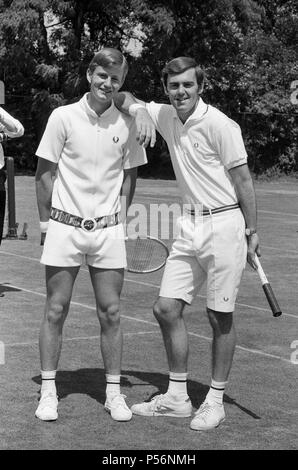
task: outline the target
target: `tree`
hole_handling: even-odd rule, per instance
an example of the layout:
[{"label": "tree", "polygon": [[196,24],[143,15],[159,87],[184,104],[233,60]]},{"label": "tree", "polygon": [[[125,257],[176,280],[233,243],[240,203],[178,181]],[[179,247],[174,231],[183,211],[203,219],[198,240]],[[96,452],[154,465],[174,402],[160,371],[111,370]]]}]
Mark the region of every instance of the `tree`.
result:
[{"label": "tree", "polygon": [[[95,51],[103,44],[121,48],[134,33],[129,34],[129,29],[134,27],[132,21],[126,22],[129,12],[129,2],[123,1],[115,3],[111,0],[68,1],[48,0],[0,0],[0,62],[1,78],[6,84],[8,107],[24,123],[26,130],[25,137],[21,139],[26,159],[22,158],[19,163],[34,168],[35,164],[33,156],[50,112],[56,107],[80,96],[86,89],[85,73],[87,64]],[[10,142],[8,148],[10,152],[15,152],[20,142]]]},{"label": "tree", "polygon": [[[272,167],[276,170],[290,171],[296,167],[297,142],[294,137],[296,108],[290,100],[290,84],[297,79],[297,3],[293,0],[112,0],[0,0],[0,79],[5,80],[9,110],[23,121],[26,129],[25,136],[19,141],[11,141],[7,150],[11,153],[21,151],[24,157],[19,160],[20,165],[34,169],[35,163],[33,156],[49,114],[55,107],[78,99],[87,90],[86,68],[94,52],[103,46],[117,47],[126,53],[130,67],[124,88],[147,100],[165,101],[165,97],[161,83],[161,69],[170,58],[182,55],[194,56],[204,69],[207,77],[204,98],[241,123],[250,156],[250,163],[257,173]],[[156,148],[149,151],[149,158],[153,165],[142,168],[142,172],[159,171],[164,175],[173,175],[166,147],[160,138]],[[130,47],[133,39],[140,45],[137,51]]]},{"label": "tree", "polygon": [[288,173],[298,169],[297,146],[297,110],[290,99],[290,85],[298,76],[298,40],[298,15],[297,4],[291,1],[287,2],[281,1],[267,2],[263,0],[259,2],[263,7],[262,27],[253,33],[249,33],[245,38],[244,47],[246,56],[249,60],[245,80],[246,93],[245,118],[244,124],[253,168],[258,173]]},{"label": "tree", "polygon": [[[207,81],[204,98],[228,114],[241,124],[249,155],[249,162],[256,173],[268,172],[290,172],[298,168],[297,135],[297,116],[295,106],[290,100],[290,84],[298,78],[297,47],[298,26],[297,3],[293,1],[250,0],[192,1],[181,2],[173,0],[169,2],[139,0],[135,2],[142,14],[135,8],[135,13],[143,23],[146,34],[146,39],[138,70],[151,70],[154,62],[154,74],[148,75],[150,79],[145,91],[145,99],[156,97],[163,100],[163,93],[159,78],[161,67],[168,58],[181,55],[190,55],[196,57],[206,71]],[[134,87],[144,95],[143,85]],[[155,5],[158,10],[157,20],[153,18]]]}]

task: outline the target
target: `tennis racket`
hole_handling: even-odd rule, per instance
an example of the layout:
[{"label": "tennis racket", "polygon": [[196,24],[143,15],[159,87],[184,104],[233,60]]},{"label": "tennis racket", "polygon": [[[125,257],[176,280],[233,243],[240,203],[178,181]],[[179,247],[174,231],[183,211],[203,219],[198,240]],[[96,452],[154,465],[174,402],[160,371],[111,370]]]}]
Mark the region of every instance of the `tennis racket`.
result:
[{"label": "tennis racket", "polygon": [[129,272],[142,274],[155,272],[163,267],[169,254],[169,251],[166,245],[160,240],[156,238],[147,236],[143,237],[136,236],[126,238],[127,267],[126,270]]},{"label": "tennis racket", "polygon": [[258,256],[255,256],[255,263],[257,266],[257,271],[260,278],[265,295],[272,311],[274,317],[279,317],[282,313],[282,312],[274,294],[273,290],[266,276],[262,267]]}]

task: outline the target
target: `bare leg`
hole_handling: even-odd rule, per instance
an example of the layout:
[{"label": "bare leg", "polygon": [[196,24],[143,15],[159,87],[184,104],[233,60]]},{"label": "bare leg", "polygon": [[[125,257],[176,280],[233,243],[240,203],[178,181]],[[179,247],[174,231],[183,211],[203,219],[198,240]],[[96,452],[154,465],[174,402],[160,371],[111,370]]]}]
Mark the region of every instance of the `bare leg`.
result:
[{"label": "bare leg", "polygon": [[169,369],[172,372],[180,373],[187,372],[188,352],[189,351],[188,344],[188,338],[185,323],[182,315],[185,304],[182,300],[173,299],[162,297],[159,298],[155,304],[153,309],[155,317],[159,323],[162,333],[168,361]]},{"label": "bare leg", "polygon": [[74,283],[80,267],[63,268],[59,267],[46,266],[46,277],[47,297],[44,316],[40,331],[39,342],[41,365],[41,369],[52,371],[57,369],[58,363],[60,356],[62,344],[62,331],[64,322],[68,313]]},{"label": "bare leg", "polygon": [[123,284],[124,273],[123,269],[116,270],[110,269],[106,270],[95,268],[89,266],[89,269],[96,300],[97,308],[97,313],[101,327],[101,350],[106,373],[114,375],[119,375],[121,371],[121,365],[123,341],[123,336],[120,321],[120,296]]},{"label": "bare leg", "polygon": [[217,312],[207,308],[208,318],[213,331],[212,352],[212,379],[210,388],[204,401],[196,413],[190,424],[191,429],[198,431],[203,431],[216,428],[225,420],[225,413],[223,403],[223,398],[225,387],[232,364],[236,341],[236,336],[233,321],[233,312]]},{"label": "bare leg", "polygon": [[134,414],[145,416],[164,416],[187,417],[191,416],[192,410],[191,402],[187,392],[187,373],[188,351],[188,335],[183,317],[184,301],[180,300],[163,297],[159,297],[153,308],[154,314],[161,328],[169,366],[169,382],[166,394],[159,394],[153,397],[151,401],[133,405],[131,409]]},{"label": "bare leg", "polygon": [[217,312],[207,308],[208,318],[213,331],[212,356],[212,378],[219,382],[223,382],[227,381],[230,370],[231,369],[236,342],[236,334],[233,322],[233,312],[225,313],[221,312]]},{"label": "bare leg", "polygon": [[112,418],[117,421],[129,421],[132,417],[132,413],[125,402],[125,396],[120,393],[120,381],[123,343],[123,336],[120,321],[120,296],[123,284],[124,273],[124,269],[110,269],[106,270],[95,268],[89,266],[89,269],[95,295],[97,308],[97,313],[101,327],[101,349],[105,370],[107,383],[106,390],[106,399],[104,407],[110,413]]}]

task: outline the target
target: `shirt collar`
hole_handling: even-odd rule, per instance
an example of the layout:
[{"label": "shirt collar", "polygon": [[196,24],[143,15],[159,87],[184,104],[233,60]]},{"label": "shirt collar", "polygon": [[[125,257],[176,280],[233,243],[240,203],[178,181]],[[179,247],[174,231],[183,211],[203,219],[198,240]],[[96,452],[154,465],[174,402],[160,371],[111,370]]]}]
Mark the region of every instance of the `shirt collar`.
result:
[{"label": "shirt collar", "polygon": [[[196,107],[194,111],[189,117],[185,123],[186,123],[192,120],[198,120],[202,118],[205,114],[208,108],[208,105],[204,102],[202,98],[200,97]],[[174,118],[179,119],[179,117],[175,108],[174,109]]]},{"label": "shirt collar", "polygon": [[115,106],[113,101],[112,100],[111,106],[104,111],[101,115],[98,115],[90,106],[87,98],[89,93],[85,93],[83,97],[81,98],[80,103],[83,108],[87,114],[95,118],[103,117],[104,118],[109,116],[115,110]]}]

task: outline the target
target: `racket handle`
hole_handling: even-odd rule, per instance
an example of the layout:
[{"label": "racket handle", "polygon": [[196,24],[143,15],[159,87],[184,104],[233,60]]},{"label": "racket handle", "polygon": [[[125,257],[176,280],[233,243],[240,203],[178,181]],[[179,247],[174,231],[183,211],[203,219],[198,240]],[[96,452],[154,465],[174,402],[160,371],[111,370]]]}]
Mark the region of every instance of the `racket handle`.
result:
[{"label": "racket handle", "polygon": [[271,286],[270,283],[267,283],[262,286],[268,302],[271,308],[273,316],[276,317],[280,316],[282,313],[282,312],[278,303],[275,296]]},{"label": "racket handle", "polygon": [[258,256],[256,254],[255,259],[255,263],[257,267],[257,271],[261,281],[264,292],[271,309],[273,316],[276,317],[281,316],[282,312],[275,296],[272,288],[266,276],[262,267]]}]

